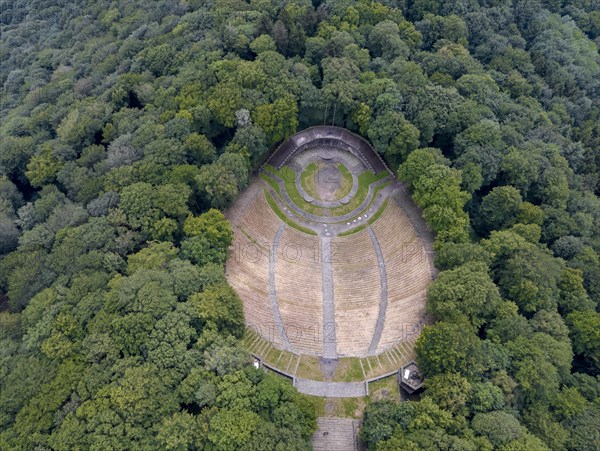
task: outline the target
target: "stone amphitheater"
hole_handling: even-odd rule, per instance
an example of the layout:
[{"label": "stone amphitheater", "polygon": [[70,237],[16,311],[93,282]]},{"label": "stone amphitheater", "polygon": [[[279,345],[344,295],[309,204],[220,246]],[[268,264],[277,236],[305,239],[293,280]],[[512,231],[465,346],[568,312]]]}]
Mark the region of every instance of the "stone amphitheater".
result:
[{"label": "stone amphitheater", "polygon": [[[428,285],[435,276],[431,246],[432,238],[410,196],[366,140],[344,129],[330,126],[318,126],[301,131],[282,144],[264,164],[257,178],[226,213],[234,228],[233,250],[226,266],[228,280],[242,298],[248,331],[247,343],[252,353],[268,367],[292,378],[298,389],[306,393],[327,396],[361,396],[368,393],[368,379],[390,374],[414,357],[414,343],[425,321],[425,298]],[[357,371],[354,376],[344,375],[353,368]]]}]

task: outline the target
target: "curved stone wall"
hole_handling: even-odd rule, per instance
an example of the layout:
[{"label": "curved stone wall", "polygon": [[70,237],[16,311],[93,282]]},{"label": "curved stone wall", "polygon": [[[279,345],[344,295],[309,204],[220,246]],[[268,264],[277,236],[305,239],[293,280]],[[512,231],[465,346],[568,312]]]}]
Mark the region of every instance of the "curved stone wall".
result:
[{"label": "curved stone wall", "polygon": [[279,169],[290,162],[294,157],[304,150],[317,147],[330,147],[339,148],[348,151],[361,160],[366,167],[373,173],[378,173],[382,171],[389,170],[382,159],[365,139],[341,127],[329,126],[316,126],[300,131],[281,144],[270,157],[266,163],[271,165]]}]

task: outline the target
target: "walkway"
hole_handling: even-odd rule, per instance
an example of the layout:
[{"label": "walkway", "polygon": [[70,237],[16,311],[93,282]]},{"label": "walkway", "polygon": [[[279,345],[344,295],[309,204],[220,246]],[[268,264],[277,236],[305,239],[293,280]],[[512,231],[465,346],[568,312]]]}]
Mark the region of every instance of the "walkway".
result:
[{"label": "walkway", "polygon": [[334,293],[333,270],[331,250],[332,245],[330,237],[321,237],[321,259],[322,281],[323,315],[323,358],[328,359],[335,359],[338,357],[337,350],[336,325],[335,321],[334,300]]},{"label": "walkway", "polygon": [[388,197],[395,195],[399,185],[398,181],[392,180],[390,184],[381,189],[369,208],[353,218],[341,223],[329,224],[317,224],[311,221],[296,215],[281,198],[277,192],[265,181],[261,179],[257,185],[261,186],[263,190],[269,192],[282,211],[295,223],[301,226],[311,230],[321,236],[325,236],[326,231],[332,236],[338,235],[356,228],[366,223],[382,206]]},{"label": "walkway", "polygon": [[269,294],[271,305],[272,313],[275,323],[275,325],[279,332],[285,349],[288,351],[293,351],[292,347],[283,324],[277,300],[275,282],[275,274],[276,254],[280,243],[281,237],[286,227],[285,223],[281,223],[274,238],[269,261]]},{"label": "walkway", "polygon": [[322,417],[317,419],[318,430],[313,434],[312,441],[314,451],[354,451],[358,450],[357,435],[359,425],[359,421],[346,418],[326,417]]},{"label": "walkway", "polygon": [[387,308],[388,297],[387,292],[387,273],[385,265],[385,261],[378,241],[373,230],[368,225],[367,230],[371,239],[374,250],[377,257],[380,275],[381,295],[377,321],[371,343],[369,347],[369,354],[375,354],[381,337],[384,325]]},{"label": "walkway", "polygon": [[278,176],[267,170],[263,170],[263,172],[275,181],[279,186],[281,194],[285,201],[294,212],[297,215],[309,221],[319,223],[332,223],[345,222],[357,216],[366,209],[373,199],[375,193],[375,189],[380,185],[390,182],[390,177],[388,176],[374,182],[369,185],[366,197],[358,207],[349,213],[343,215],[326,217],[312,214],[302,210],[299,206],[294,203],[287,192],[284,181]]},{"label": "walkway", "polygon": [[367,396],[367,381],[355,382],[330,382],[305,379],[297,377],[295,379],[295,386],[299,392],[309,395],[336,398],[359,397]]},{"label": "walkway", "polygon": [[[340,163],[350,170],[352,178],[352,185],[351,189],[346,195],[339,199],[334,201],[324,201],[316,199],[307,193],[302,184],[301,180],[303,173],[307,166],[307,164],[302,166],[291,164],[296,172],[295,184],[298,191],[305,201],[310,203],[318,207],[329,208],[333,208],[348,204],[355,195],[359,186],[359,174],[365,170],[365,166],[360,166],[357,168],[351,169],[350,165],[351,163],[350,159],[345,157],[352,154],[345,154],[337,155],[328,160],[321,155],[315,154],[315,158],[313,160],[309,160],[308,164],[309,164],[318,160]],[[336,149],[339,153],[343,152]]]},{"label": "walkway", "polygon": [[336,148],[340,148],[351,153],[362,161],[368,169],[376,173],[387,170],[387,167],[380,156],[365,139],[343,128],[332,126],[314,126],[301,131],[292,136],[281,144],[269,158],[266,163],[274,166],[279,169],[297,154],[307,149],[322,146]]}]

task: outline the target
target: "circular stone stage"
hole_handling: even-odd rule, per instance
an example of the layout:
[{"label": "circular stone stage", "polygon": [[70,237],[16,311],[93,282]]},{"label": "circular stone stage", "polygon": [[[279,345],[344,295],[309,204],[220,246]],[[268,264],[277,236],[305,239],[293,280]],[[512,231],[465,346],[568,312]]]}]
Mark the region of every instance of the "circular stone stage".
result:
[{"label": "circular stone stage", "polygon": [[247,344],[252,353],[266,365],[294,378],[324,380],[364,380],[394,371],[414,357],[413,346],[425,320],[424,306],[427,286],[435,275],[431,247],[432,238],[410,197],[366,140],[342,128],[321,126],[299,132],[281,145],[262,168],[259,179],[254,181],[226,213],[234,228],[234,247],[226,266],[228,280],[241,297],[248,329]]}]

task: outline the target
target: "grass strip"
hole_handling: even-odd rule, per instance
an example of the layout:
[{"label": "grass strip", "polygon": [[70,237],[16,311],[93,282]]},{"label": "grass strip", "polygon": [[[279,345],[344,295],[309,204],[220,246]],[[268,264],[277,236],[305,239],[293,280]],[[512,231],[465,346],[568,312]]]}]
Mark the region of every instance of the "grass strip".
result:
[{"label": "grass strip", "polygon": [[341,216],[350,213],[359,207],[365,199],[368,193],[368,189],[371,184],[389,175],[387,171],[383,171],[378,174],[374,174],[369,171],[365,171],[358,176],[358,188],[356,193],[350,201],[346,204],[330,209],[330,216]]},{"label": "grass strip", "polygon": [[293,221],[286,215],[282,212],[277,203],[273,197],[268,191],[264,191],[267,201],[269,205],[275,214],[285,223],[291,227],[304,233],[311,235],[317,235],[317,233],[312,230],[302,226],[298,224]]}]

